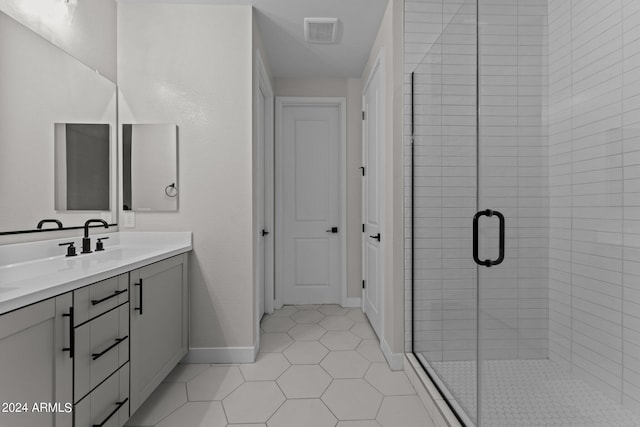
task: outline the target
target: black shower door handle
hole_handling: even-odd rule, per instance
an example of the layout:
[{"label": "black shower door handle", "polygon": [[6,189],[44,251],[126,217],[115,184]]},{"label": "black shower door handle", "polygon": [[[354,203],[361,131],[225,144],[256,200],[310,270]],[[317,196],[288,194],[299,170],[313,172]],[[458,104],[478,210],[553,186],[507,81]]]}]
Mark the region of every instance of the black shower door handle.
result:
[{"label": "black shower door handle", "polygon": [[[501,264],[503,262],[505,253],[505,217],[501,212],[488,209],[486,210],[477,212],[474,216],[473,221],[473,257],[475,262],[479,265],[489,267]],[[495,260],[480,260],[478,256],[478,247],[479,243],[478,232],[479,234],[478,226],[479,218],[483,216],[491,217],[495,215],[498,217],[500,230],[499,233],[499,257]]]}]

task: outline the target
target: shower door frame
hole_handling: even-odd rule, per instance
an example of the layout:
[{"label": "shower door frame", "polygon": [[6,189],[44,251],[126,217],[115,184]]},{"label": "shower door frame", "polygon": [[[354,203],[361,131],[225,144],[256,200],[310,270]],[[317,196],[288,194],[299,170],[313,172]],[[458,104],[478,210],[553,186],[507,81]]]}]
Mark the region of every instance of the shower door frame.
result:
[{"label": "shower door frame", "polygon": [[[448,397],[453,395],[446,390],[446,386],[442,387],[440,378],[435,378],[431,373],[433,368],[426,366],[422,359],[424,356],[416,354],[413,344],[415,343],[415,313],[416,309],[415,302],[415,144],[415,72],[412,72],[410,81],[411,91],[411,123],[410,127],[411,131],[410,139],[411,201],[411,305],[412,316],[411,339],[411,352],[439,394],[443,399],[461,426],[470,427],[464,420],[459,411],[465,412],[451,403],[453,399]],[[480,365],[478,357],[479,353],[479,299],[477,294],[476,301],[476,364],[477,368],[476,383],[477,388],[476,393],[476,404],[477,410],[476,417],[479,421],[479,391],[480,387],[479,383]],[[478,131],[479,121],[479,115],[476,111],[476,131]],[[478,205],[479,193],[476,185],[476,208]],[[478,68],[476,71],[476,88],[479,78]],[[479,274],[476,274],[476,288],[479,284]],[[478,149],[478,133],[476,133],[476,149]],[[477,100],[479,95],[479,89],[476,89],[476,94]]]},{"label": "shower door frame", "polygon": [[[482,262],[478,263],[477,252],[477,224],[480,202],[480,118],[480,43],[479,0],[475,0],[476,9],[475,15],[475,150],[476,186],[475,203],[476,216],[472,218],[474,226],[474,246],[473,250],[476,270],[475,281],[476,288],[475,308],[476,312],[475,325],[475,356],[476,370],[475,381],[476,385],[475,396],[476,409],[475,418],[475,423],[471,419],[467,422],[464,418],[471,418],[464,410],[452,393],[438,376],[437,372],[435,378],[431,372],[436,370],[424,364],[429,362],[425,356],[417,354],[414,347],[415,339],[415,267],[416,263],[415,258],[415,136],[415,71],[412,72],[410,81],[411,91],[410,159],[411,185],[411,306],[412,313],[411,320],[411,351],[427,376],[462,427],[481,426],[481,410],[480,391],[481,387],[480,330],[480,296],[479,287],[481,278],[479,268]],[[503,258],[501,253],[500,259],[494,264],[488,260],[483,264],[488,267],[501,263]],[[505,218],[498,212],[503,227]],[[503,241],[504,229],[500,238]]]}]

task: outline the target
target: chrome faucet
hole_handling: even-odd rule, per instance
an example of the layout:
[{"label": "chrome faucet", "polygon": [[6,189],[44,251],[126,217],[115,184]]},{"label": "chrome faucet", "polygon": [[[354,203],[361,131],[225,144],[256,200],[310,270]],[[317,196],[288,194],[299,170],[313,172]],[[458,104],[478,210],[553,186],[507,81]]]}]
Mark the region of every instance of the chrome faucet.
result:
[{"label": "chrome faucet", "polygon": [[85,222],[84,227],[84,236],[82,240],[82,252],[83,254],[92,252],[91,247],[91,242],[89,236],[89,225],[92,223],[99,223],[103,224],[105,228],[108,228],[109,226],[107,222],[101,219],[90,219]]}]

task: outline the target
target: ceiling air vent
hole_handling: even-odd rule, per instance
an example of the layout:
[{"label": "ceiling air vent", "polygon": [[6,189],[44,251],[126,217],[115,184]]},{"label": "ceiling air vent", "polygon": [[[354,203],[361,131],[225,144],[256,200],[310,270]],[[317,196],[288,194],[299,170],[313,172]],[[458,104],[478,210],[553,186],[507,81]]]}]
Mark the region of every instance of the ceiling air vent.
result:
[{"label": "ceiling air vent", "polygon": [[336,43],[338,19],[336,18],[304,18],[304,33],[306,42],[311,43]]}]

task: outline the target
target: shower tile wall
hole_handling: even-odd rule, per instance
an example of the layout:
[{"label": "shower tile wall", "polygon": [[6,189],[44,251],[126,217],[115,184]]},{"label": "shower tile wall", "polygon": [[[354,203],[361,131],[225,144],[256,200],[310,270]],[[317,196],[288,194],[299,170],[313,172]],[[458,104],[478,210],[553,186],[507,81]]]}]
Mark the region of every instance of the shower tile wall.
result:
[{"label": "shower tile wall", "polygon": [[[484,360],[507,359],[532,359],[548,357],[548,168],[546,114],[547,71],[546,62],[547,7],[546,0],[479,0],[480,44],[480,170],[479,179],[480,209],[494,209],[502,212],[506,219],[506,240],[505,261],[497,268],[480,268],[481,356]],[[497,254],[498,227],[485,225],[481,242],[493,243],[494,247],[481,248],[481,254]]]},{"label": "shower tile wall", "polygon": [[[416,69],[416,271],[415,316],[419,321],[415,331],[414,351],[424,353],[430,361],[475,360],[476,318],[475,305],[476,269],[471,257],[471,220],[476,210],[475,76],[476,72],[476,1],[406,0],[405,5],[405,78],[406,110],[405,135],[410,135],[410,72]],[[508,216],[508,254],[504,270],[483,270],[483,357],[492,359],[547,358],[548,326],[548,197],[545,70],[546,0],[522,0],[518,1],[481,0],[481,54],[482,58],[481,121],[482,208],[502,209]],[[406,179],[406,229],[407,349],[411,349],[411,182]],[[410,177],[410,138],[405,138],[406,177]]]},{"label": "shower tile wall", "polygon": [[549,98],[550,217],[550,304],[549,349],[550,357],[615,400],[640,413],[640,112],[640,3],[636,0],[549,0]]},{"label": "shower tile wall", "polygon": [[[416,237],[415,241],[416,259],[415,280],[416,285],[414,314],[419,321],[415,331],[414,348],[432,361],[453,360],[474,360],[476,353],[476,290],[475,265],[470,257],[471,239],[471,220],[476,210],[475,119],[475,1],[438,1],[405,1],[405,35],[406,63],[405,90],[407,105],[405,135],[410,135],[410,72],[415,70],[415,120],[416,143],[415,154],[416,184],[415,191]],[[411,183],[407,180],[407,231],[406,236],[407,260],[411,255]],[[411,313],[410,289],[411,263],[407,262],[406,274],[409,300],[407,313]],[[410,139],[406,138],[407,176],[410,176]],[[411,345],[411,317],[407,321],[407,345]]]},{"label": "shower tile wall", "polygon": [[[404,5],[404,100],[405,104],[404,119],[404,130],[405,198],[404,202],[405,210],[405,345],[405,351],[411,351],[413,347],[412,340],[413,327],[412,292],[411,284],[413,274],[411,260],[412,255],[411,236],[412,219],[411,208],[411,154],[410,150],[411,120],[411,87],[410,74],[420,63],[426,54],[439,39],[443,28],[442,15],[442,0],[405,0]],[[425,325],[415,330],[416,334],[425,333],[427,329]],[[424,299],[424,295],[416,295],[416,302]],[[415,317],[419,318],[420,314]]]}]

